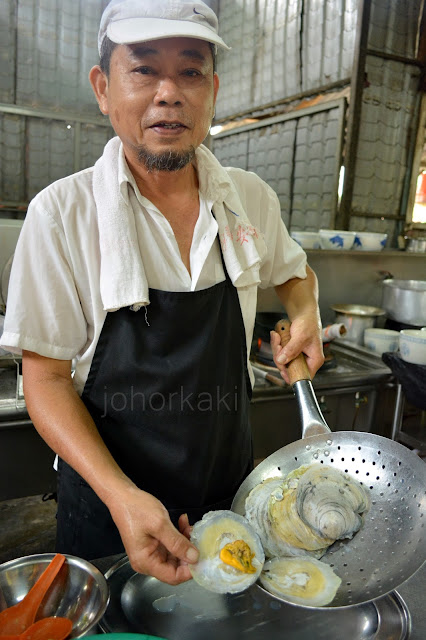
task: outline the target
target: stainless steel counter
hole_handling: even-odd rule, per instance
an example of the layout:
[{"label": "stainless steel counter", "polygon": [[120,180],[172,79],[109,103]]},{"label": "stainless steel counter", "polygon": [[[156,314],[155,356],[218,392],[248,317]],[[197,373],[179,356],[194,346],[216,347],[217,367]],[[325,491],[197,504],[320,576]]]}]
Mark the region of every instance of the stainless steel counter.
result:
[{"label": "stainless steel counter", "polygon": [[[382,361],[381,356],[362,346],[339,338],[330,343],[330,354],[334,361],[331,366],[321,368],[317,373],[313,381],[313,386],[318,395],[325,389],[336,389],[348,387],[362,386],[388,383],[393,380],[392,371]],[[256,382],[253,393],[254,400],[260,396],[274,397],[292,393],[291,387],[282,388],[274,385],[256,375]],[[262,368],[262,363],[254,364]]]}]

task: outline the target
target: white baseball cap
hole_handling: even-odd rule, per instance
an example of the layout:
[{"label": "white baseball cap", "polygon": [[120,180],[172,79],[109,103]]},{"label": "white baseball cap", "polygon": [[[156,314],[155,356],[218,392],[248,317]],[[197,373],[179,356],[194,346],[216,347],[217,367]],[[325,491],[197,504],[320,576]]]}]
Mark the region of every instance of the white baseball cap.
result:
[{"label": "white baseball cap", "polygon": [[106,35],[113,42],[119,44],[129,44],[171,37],[189,37],[207,41],[226,49],[230,49],[218,35],[218,20],[213,10],[200,0],[112,0],[105,9],[102,15],[98,37],[98,48],[100,54],[103,41]]}]

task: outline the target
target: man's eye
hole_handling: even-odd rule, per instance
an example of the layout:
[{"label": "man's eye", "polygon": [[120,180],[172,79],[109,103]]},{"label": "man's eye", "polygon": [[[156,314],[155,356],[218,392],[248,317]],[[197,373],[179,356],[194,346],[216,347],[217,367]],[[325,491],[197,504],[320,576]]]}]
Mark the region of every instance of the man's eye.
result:
[{"label": "man's eye", "polygon": [[143,75],[148,75],[154,73],[154,70],[151,68],[147,66],[141,66],[143,67],[139,67],[134,71],[136,72]]},{"label": "man's eye", "polygon": [[197,77],[201,75],[201,74],[198,70],[194,69],[186,69],[183,73],[183,75],[190,77]]}]

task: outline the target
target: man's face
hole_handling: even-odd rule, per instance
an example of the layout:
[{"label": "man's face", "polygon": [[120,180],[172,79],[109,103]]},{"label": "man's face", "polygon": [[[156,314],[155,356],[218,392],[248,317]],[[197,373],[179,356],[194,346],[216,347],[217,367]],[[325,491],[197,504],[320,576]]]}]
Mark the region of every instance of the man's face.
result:
[{"label": "man's face", "polygon": [[98,98],[102,112],[109,115],[112,126],[122,141],[128,159],[141,162],[143,155],[186,154],[201,144],[207,134],[213,117],[218,85],[217,75],[213,73],[213,60],[208,42],[190,38],[170,38],[131,45],[117,45],[111,56],[110,73]]}]

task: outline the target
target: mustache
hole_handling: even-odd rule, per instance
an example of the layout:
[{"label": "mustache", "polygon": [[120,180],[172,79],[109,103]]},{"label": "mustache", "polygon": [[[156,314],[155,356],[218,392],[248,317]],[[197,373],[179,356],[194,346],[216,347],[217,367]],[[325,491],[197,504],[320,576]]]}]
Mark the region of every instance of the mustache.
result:
[{"label": "mustache", "polygon": [[183,125],[188,128],[192,128],[194,124],[193,120],[186,116],[184,117],[173,114],[168,114],[163,113],[156,116],[150,116],[144,120],[144,127],[150,128],[163,122],[169,122],[179,123]]}]

